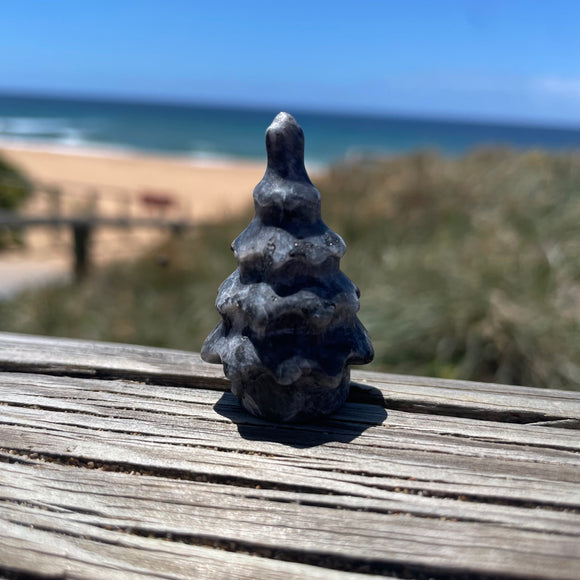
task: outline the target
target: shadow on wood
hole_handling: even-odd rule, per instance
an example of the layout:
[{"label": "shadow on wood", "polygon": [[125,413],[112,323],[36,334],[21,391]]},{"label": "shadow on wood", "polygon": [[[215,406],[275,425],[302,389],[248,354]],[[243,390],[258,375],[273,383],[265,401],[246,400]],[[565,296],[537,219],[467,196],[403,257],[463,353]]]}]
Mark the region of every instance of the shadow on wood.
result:
[{"label": "shadow on wood", "polygon": [[[230,392],[224,392],[220,398],[214,406],[215,411],[235,424],[241,437],[247,440],[273,442],[295,448],[310,448],[332,442],[349,443],[358,437],[370,427],[382,424],[387,419],[387,411],[382,405],[351,402],[351,398],[338,412],[324,419],[304,424],[281,424],[268,422],[253,416],[245,411],[240,405],[236,397]],[[379,390],[372,387],[370,389],[376,391],[373,398],[377,401],[384,399]]]}]

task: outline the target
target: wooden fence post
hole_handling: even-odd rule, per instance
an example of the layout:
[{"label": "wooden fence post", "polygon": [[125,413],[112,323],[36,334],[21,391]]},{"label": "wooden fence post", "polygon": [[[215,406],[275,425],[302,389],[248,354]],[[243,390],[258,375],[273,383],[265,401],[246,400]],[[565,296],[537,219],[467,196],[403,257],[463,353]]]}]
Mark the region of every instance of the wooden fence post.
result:
[{"label": "wooden fence post", "polygon": [[73,231],[74,272],[74,277],[76,282],[80,282],[86,278],[90,268],[90,248],[92,229],[88,222],[78,222],[72,225]]},{"label": "wooden fence post", "polygon": [[[63,208],[62,192],[60,187],[56,185],[49,185],[46,189],[49,198],[50,210],[52,215],[55,219],[60,220],[64,217]],[[60,241],[61,239],[63,229],[61,225],[56,225],[54,228],[56,241]]]}]

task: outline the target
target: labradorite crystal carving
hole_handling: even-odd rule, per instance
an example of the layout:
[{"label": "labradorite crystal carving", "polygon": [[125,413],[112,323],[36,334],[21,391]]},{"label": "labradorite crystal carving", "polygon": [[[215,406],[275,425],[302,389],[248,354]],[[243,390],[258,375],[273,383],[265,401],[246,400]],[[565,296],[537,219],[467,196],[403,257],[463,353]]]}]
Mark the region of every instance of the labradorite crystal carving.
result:
[{"label": "labradorite crystal carving", "polygon": [[344,403],[348,395],[350,380],[349,365],[369,363],[373,357],[373,350],[368,334],[356,315],[359,308],[359,290],[339,269],[339,263],[346,250],[343,240],[322,222],[320,194],[311,182],[304,167],[304,133],[292,116],[281,112],[266,131],[267,169],[263,178],[254,191],[255,218],[231,245],[239,267],[219,288],[216,307],[222,319],[205,341],[201,354],[204,361],[222,363],[233,392],[247,411],[264,419],[281,422],[305,421],[332,413]]}]

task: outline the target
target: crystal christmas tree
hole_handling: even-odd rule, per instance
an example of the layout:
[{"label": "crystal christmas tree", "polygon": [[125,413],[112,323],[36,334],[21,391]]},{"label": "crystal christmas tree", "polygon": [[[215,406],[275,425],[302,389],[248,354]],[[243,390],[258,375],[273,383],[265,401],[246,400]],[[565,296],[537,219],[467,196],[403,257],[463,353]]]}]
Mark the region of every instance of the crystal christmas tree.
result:
[{"label": "crystal christmas tree", "polygon": [[338,269],[346,248],[342,239],[322,222],[320,194],[310,181],[304,166],[304,134],[292,116],[281,112],[266,131],[267,169],[263,178],[254,191],[255,218],[231,245],[239,267],[219,288],[216,307],[222,319],[205,341],[200,355],[207,362],[222,363],[233,392],[247,411],[265,419],[282,422],[304,421],[332,413],[344,403],[348,395],[350,380],[349,365],[369,363],[373,357],[373,349],[366,331],[356,314],[359,309],[359,289]]}]

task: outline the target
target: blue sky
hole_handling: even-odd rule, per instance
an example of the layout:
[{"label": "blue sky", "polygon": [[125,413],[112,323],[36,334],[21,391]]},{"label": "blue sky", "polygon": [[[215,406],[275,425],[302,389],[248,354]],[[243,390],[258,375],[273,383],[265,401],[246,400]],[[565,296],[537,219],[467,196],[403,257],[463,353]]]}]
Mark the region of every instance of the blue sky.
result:
[{"label": "blue sky", "polygon": [[267,107],[515,121],[580,125],[580,0],[352,0],[236,1],[202,0],[100,0],[96,2],[30,0],[26,2],[3,2],[0,41],[0,90],[87,95],[100,95]]}]

